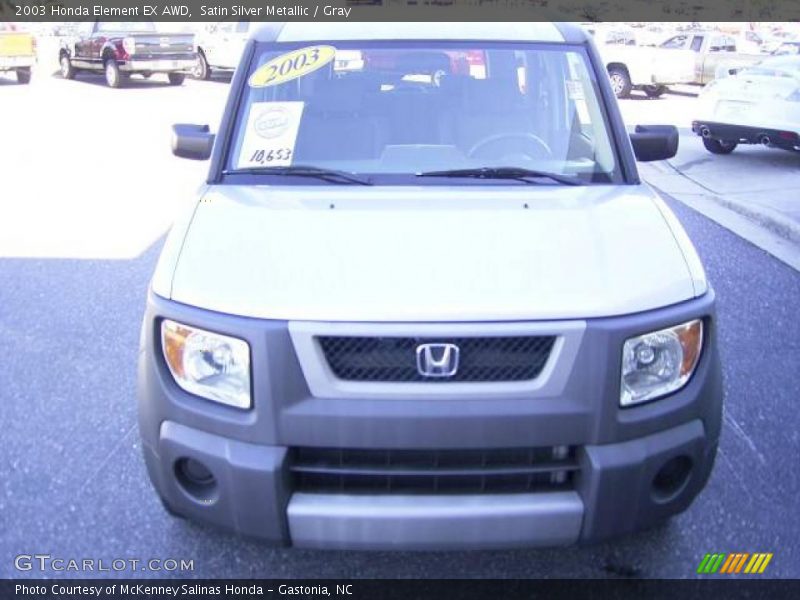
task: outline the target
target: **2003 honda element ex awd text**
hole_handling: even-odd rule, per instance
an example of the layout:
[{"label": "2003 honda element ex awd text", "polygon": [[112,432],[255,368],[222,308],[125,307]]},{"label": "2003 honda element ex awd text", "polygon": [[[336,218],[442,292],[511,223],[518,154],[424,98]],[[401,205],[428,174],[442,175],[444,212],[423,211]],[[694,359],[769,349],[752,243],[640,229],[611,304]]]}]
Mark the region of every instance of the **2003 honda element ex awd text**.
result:
[{"label": "2003 honda element ex awd text", "polygon": [[577,26],[544,23],[265,23],[252,34],[234,77],[227,105],[216,136],[204,125],[175,125],[172,150],[180,157],[211,160],[207,179],[190,211],[178,218],[167,239],[152,281],[142,330],[139,372],[140,428],[149,475],[167,511],[286,546],[359,549],[458,549],[567,544],[601,539],[653,526],[688,507],[709,478],[721,430],[722,390],[714,296],[692,243],[666,205],[638,176],[635,160],[661,160],[675,155],[679,135],[673,126],[649,126],[627,133],[602,63],[589,37]]}]

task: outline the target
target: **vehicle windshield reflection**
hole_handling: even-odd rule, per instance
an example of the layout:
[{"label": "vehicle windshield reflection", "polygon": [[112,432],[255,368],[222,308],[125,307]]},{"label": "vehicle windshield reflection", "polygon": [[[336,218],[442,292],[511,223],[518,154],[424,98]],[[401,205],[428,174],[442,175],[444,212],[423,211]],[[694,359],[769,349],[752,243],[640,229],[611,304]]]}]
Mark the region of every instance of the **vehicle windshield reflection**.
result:
[{"label": "vehicle windshield reflection", "polygon": [[[281,48],[268,44],[257,45],[226,166],[227,173],[262,167],[298,164],[356,174],[375,176],[375,182],[439,185],[432,178],[421,183],[417,173],[481,168],[491,165],[548,173],[587,183],[615,182],[620,176],[597,88],[582,47],[529,43],[495,45],[485,42],[463,43],[413,42],[368,42]],[[486,185],[488,177],[458,180],[462,185]],[[297,183],[286,177],[280,183]]]}]

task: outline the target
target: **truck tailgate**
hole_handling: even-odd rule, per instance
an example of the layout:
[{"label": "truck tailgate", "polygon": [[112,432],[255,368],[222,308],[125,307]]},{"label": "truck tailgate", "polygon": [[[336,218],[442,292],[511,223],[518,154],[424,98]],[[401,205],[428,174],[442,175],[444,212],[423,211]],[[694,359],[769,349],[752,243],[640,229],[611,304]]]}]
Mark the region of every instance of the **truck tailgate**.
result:
[{"label": "truck tailgate", "polygon": [[0,56],[30,56],[35,53],[33,37],[29,33],[19,32],[4,32],[0,34]]},{"label": "truck tailgate", "polygon": [[194,38],[193,34],[154,34],[135,34],[129,37],[135,38],[135,54],[137,58],[151,58],[166,57],[167,55],[186,54],[191,54],[194,50]]}]

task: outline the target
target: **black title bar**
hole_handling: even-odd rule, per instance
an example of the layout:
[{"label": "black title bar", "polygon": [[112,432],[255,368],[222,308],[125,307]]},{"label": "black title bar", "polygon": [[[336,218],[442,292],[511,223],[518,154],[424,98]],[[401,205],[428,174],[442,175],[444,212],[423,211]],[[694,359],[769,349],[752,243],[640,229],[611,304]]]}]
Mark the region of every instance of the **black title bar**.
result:
[{"label": "black title bar", "polygon": [[770,580],[738,577],[680,581],[611,579],[607,580],[332,580],[82,580],[0,580],[0,597],[4,600],[58,600],[99,598],[105,600],[140,598],[156,600],[190,599],[194,600],[239,598],[317,600],[332,598],[343,600],[378,600],[475,599],[532,600],[542,598],[557,600],[563,598],[572,600],[589,599],[644,598],[648,600],[701,598],[705,600],[724,599],[797,598],[800,593],[800,580]]}]

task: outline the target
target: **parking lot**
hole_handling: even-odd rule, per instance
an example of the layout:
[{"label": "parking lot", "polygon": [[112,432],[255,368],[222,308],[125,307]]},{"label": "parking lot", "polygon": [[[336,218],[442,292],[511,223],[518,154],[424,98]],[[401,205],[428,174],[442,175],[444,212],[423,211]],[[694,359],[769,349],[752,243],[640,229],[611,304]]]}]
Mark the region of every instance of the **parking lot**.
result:
[{"label": "parking lot", "polygon": [[[28,87],[17,85],[12,77],[0,76],[0,339],[4,345],[0,367],[0,421],[4,427],[0,456],[0,577],[41,576],[36,572],[17,572],[13,558],[18,554],[44,553],[68,559],[158,558],[194,560],[194,572],[152,571],[148,576],[242,577],[691,577],[706,552],[774,552],[767,576],[800,578],[800,474],[794,466],[800,453],[800,418],[798,414],[800,347],[800,274],[786,263],[673,198],[667,198],[699,250],[718,297],[726,402],[721,448],[709,485],[689,510],[662,528],[598,545],[559,549],[455,553],[387,553],[321,552],[279,549],[167,516],[151,488],[140,453],[136,420],[135,379],[139,328],[148,282],[169,224],[202,181],[207,164],[178,160],[169,153],[170,124],[178,122],[217,124],[229,88],[224,78],[172,87],[155,77],[115,91],[106,87],[101,77],[84,75],[66,82],[43,64]],[[711,156],[688,130],[694,96],[670,93],[655,101],[637,97],[621,102],[627,123],[672,123],[682,128],[681,150],[670,169],[721,196],[732,195],[757,203],[770,194],[785,204],[786,215],[800,209],[790,201],[800,187],[800,156],[759,147],[741,148],[729,156]],[[120,575],[142,575],[126,568]]]}]

